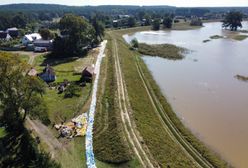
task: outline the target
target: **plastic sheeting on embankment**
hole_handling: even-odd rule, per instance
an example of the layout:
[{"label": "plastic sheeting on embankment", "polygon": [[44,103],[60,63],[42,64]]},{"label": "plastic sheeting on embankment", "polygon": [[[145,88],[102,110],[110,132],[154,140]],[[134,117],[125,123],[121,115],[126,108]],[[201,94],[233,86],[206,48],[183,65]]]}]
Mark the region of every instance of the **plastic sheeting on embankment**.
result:
[{"label": "plastic sheeting on embankment", "polygon": [[93,87],[92,95],[92,99],[88,116],[88,124],[86,134],[86,163],[88,168],[96,168],[96,167],[93,150],[93,128],[94,120],[96,105],[96,97],[97,93],[99,76],[100,72],[100,67],[102,59],[104,56],[104,52],[106,45],[107,41],[106,40],[101,43],[101,45],[99,55],[98,55],[95,67],[95,73],[96,75]]}]

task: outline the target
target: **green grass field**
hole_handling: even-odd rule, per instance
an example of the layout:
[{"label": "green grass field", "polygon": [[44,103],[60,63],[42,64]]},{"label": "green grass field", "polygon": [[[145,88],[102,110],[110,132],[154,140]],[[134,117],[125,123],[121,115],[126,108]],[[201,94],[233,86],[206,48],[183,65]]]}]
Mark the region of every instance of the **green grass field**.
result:
[{"label": "green grass field", "polygon": [[82,111],[82,108],[83,106],[89,98],[90,96],[91,88],[91,84],[88,84],[87,86],[81,89],[78,93],[79,97],[75,96],[71,98],[64,98],[64,93],[60,94],[58,94],[58,91],[54,89],[51,89],[47,88],[46,90],[46,94],[44,95],[44,99],[48,107],[48,110],[49,118],[52,122],[59,123],[62,121],[67,121],[79,114],[81,112],[85,112],[87,111]]}]

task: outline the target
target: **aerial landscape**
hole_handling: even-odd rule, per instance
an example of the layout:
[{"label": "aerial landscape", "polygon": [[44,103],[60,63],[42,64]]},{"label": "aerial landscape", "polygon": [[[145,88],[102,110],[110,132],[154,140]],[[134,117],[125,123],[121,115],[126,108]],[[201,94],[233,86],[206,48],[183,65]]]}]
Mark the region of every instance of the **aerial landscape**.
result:
[{"label": "aerial landscape", "polygon": [[217,1],[191,0],[183,2],[178,0],[160,0],[156,1],[146,0],[134,1],[128,0],[110,1],[98,0],[93,1],[87,0],[0,0],[0,167],[7,168],[136,168],[248,168],[248,162],[248,47],[248,0],[223,0]]}]

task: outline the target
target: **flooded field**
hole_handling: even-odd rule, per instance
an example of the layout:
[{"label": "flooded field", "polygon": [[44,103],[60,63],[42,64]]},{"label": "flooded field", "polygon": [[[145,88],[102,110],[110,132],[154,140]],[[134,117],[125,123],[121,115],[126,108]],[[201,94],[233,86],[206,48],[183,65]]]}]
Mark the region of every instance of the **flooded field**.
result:
[{"label": "flooded field", "polygon": [[[139,32],[132,35],[125,35],[124,37],[128,42],[135,38],[140,42],[144,42],[150,44],[156,44],[169,43],[190,49],[191,51],[183,60],[175,61],[157,57],[143,56],[144,60],[156,81],[164,94],[168,99],[176,113],[189,128],[202,140],[208,145],[223,156],[226,160],[232,163],[235,167],[248,168],[248,82],[239,80],[234,76],[239,75],[248,76],[248,38],[242,41],[238,41],[226,38],[212,39],[209,42],[203,43],[204,40],[210,39],[210,36],[219,35],[225,37],[230,36],[230,32],[221,29],[221,23],[206,23],[203,28],[195,30],[179,31],[161,31],[155,32],[153,31]],[[244,29],[248,29],[248,22],[242,24]]]}]

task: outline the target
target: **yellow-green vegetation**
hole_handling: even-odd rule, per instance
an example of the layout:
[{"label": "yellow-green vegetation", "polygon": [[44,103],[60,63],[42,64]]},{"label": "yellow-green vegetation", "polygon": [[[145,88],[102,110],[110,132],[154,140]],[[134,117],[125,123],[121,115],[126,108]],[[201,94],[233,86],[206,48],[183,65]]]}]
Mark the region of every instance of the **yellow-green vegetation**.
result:
[{"label": "yellow-green vegetation", "polygon": [[[139,29],[125,30],[113,31],[110,33],[112,38],[116,38],[118,43],[119,53],[122,68],[131,106],[133,110],[136,125],[138,130],[143,138],[144,142],[147,146],[154,157],[161,167],[197,167],[194,163],[177,142],[181,141],[177,136],[171,137],[167,129],[172,129],[171,127],[167,128],[162,124],[167,122],[164,118],[162,112],[164,112],[169,119],[184,139],[200,153],[201,157],[203,157],[216,167],[225,167],[228,165],[213,152],[211,151],[188,130],[173,111],[166,99],[162,94],[160,90],[143,61],[139,57],[141,56],[134,51],[129,50],[129,46],[124,41],[122,34],[133,33]],[[155,105],[157,110],[158,109],[163,108],[165,111],[156,111],[150,100],[146,89],[140,77],[136,64],[136,56],[138,57],[138,61],[140,68],[144,73],[144,77],[149,86],[150,91],[153,92],[155,97],[157,98],[160,105]],[[179,139],[175,142],[174,138]],[[163,107],[157,108],[157,107],[161,105]],[[197,161],[197,157],[193,159]],[[191,154],[189,150],[189,154]]]},{"label": "yellow-green vegetation", "polygon": [[0,138],[2,138],[6,136],[6,132],[4,128],[2,127],[0,127]]},{"label": "yellow-green vegetation", "polygon": [[138,50],[141,54],[145,55],[154,56],[162,57],[164,58],[176,60],[177,59],[182,59],[184,57],[183,54],[184,53],[188,50],[187,49],[173,45],[174,44],[161,44],[151,45],[143,43],[139,43]]},{"label": "yellow-green vegetation", "polygon": [[248,82],[248,77],[240,75],[237,75],[234,77],[241,81]]},{"label": "yellow-green vegetation", "polygon": [[29,56],[27,55],[21,55],[17,54],[18,58],[19,56],[21,60],[25,62],[28,62],[29,58]]},{"label": "yellow-green vegetation", "polygon": [[[162,29],[166,31],[167,30],[189,30],[202,28],[202,26],[192,26],[191,27],[190,22],[180,22],[178,23],[174,23],[171,29]],[[126,33],[124,34],[128,34],[130,35],[138,31],[148,31],[152,29],[152,27],[150,26],[141,26],[143,27],[138,27],[123,29],[120,31],[125,30]]]},{"label": "yellow-green vegetation", "polygon": [[[29,58],[29,56],[24,54],[19,54],[15,52],[12,54],[16,56],[15,57],[21,58],[20,59],[24,62],[28,62]],[[1,50],[0,53],[3,53]]]},{"label": "yellow-green vegetation", "polygon": [[184,22],[174,23],[172,27],[172,30],[187,30],[194,29],[198,29],[204,26],[194,26],[190,25],[190,22],[188,21],[186,22]]},{"label": "yellow-green vegetation", "polygon": [[111,39],[109,37],[106,50],[106,56],[103,60],[101,67],[100,82],[98,93],[97,111],[96,112],[94,127],[94,152],[97,159],[105,162],[115,164],[114,167],[118,166],[119,167],[124,167],[128,164],[123,164],[131,160],[131,155],[128,147],[123,137],[123,132],[120,124],[121,122],[119,110],[117,102],[115,98],[117,86],[115,75],[114,62]]},{"label": "yellow-green vegetation", "polygon": [[218,35],[214,35],[209,37],[211,38],[209,39],[220,39],[225,37]]},{"label": "yellow-green vegetation", "polygon": [[235,41],[236,40],[241,41],[246,39],[247,37],[248,39],[248,35],[236,35],[232,37]]}]

